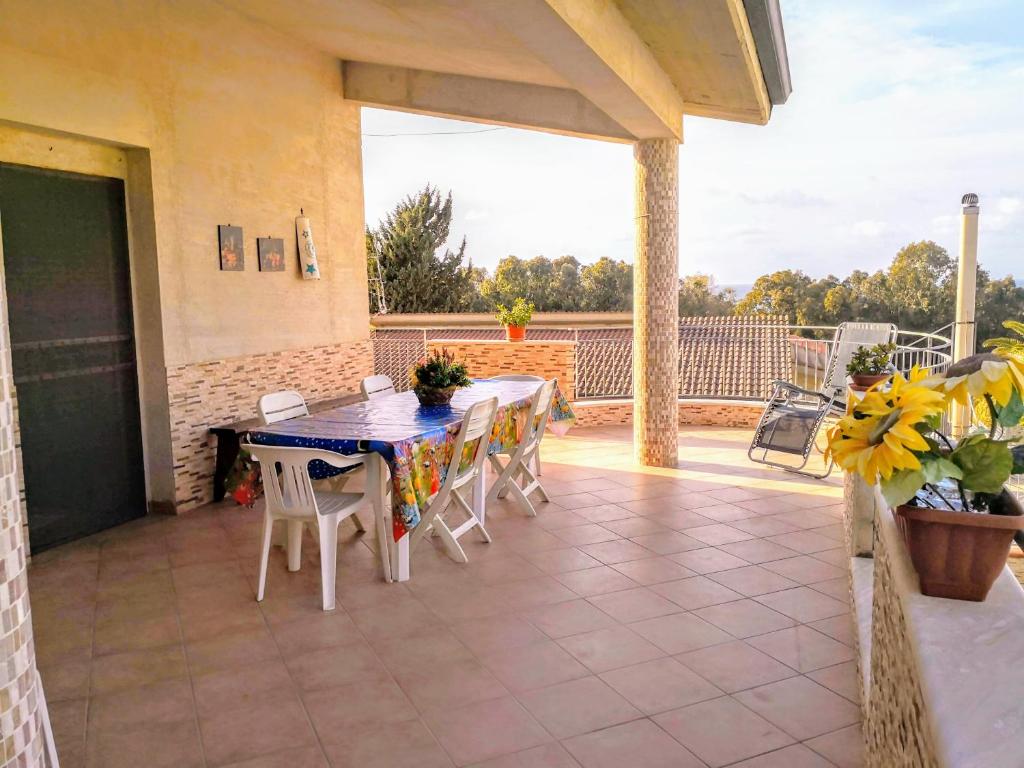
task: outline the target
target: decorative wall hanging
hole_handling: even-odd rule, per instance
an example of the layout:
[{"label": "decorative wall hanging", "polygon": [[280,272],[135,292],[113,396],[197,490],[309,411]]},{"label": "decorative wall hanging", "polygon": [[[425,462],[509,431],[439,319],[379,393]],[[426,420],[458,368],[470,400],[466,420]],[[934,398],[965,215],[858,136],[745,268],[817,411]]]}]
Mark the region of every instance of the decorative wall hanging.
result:
[{"label": "decorative wall hanging", "polygon": [[320,280],[320,274],[317,256],[309,219],[304,216],[304,210],[300,208],[300,216],[296,218],[296,232],[300,265],[300,269],[303,279],[310,280]]},{"label": "decorative wall hanging", "polygon": [[271,272],[284,271],[285,268],[283,238],[278,238],[266,237],[268,238],[257,238],[257,246],[259,261],[259,270],[265,272]]},{"label": "decorative wall hanging", "polygon": [[220,270],[225,271],[244,271],[244,256],[243,231],[241,227],[237,227],[229,225],[218,225],[219,255]]}]

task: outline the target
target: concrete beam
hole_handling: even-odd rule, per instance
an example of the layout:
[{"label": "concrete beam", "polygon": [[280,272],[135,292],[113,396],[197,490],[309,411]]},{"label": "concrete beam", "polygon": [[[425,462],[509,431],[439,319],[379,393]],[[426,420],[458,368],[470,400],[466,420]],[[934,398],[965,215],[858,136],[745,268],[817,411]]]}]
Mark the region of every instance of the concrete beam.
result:
[{"label": "concrete beam", "polygon": [[568,84],[638,139],[667,138],[682,141],[683,99],[646,44],[634,30],[615,4],[606,0],[488,0],[475,7],[512,34],[535,56],[564,78]]},{"label": "concrete beam", "polygon": [[424,114],[467,119],[485,123],[534,129],[553,133],[629,143],[637,138],[577,92],[569,89],[426,71],[401,67],[346,61],[343,65],[343,89],[345,99],[370,105]]}]

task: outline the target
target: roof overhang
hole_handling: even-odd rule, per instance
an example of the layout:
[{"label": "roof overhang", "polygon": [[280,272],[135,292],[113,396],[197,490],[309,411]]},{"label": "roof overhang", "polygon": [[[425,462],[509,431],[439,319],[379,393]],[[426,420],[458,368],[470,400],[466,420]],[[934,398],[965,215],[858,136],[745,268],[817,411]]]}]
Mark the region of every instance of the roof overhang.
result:
[{"label": "roof overhang", "polygon": [[750,27],[756,46],[762,73],[772,105],[785,104],[792,90],[786,43],[779,0],[744,0],[744,5]]}]

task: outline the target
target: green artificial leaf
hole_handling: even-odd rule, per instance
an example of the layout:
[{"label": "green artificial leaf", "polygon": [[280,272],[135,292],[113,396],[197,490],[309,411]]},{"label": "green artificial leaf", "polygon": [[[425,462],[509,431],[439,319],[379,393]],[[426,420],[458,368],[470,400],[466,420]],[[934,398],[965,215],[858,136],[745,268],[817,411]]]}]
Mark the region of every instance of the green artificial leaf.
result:
[{"label": "green artificial leaf", "polygon": [[1018,391],[1014,389],[1010,400],[1006,405],[999,409],[998,422],[1002,427],[1013,427],[1019,424],[1024,417],[1024,403]]},{"label": "green artificial leaf", "polygon": [[901,470],[892,474],[889,480],[881,480],[880,485],[882,493],[887,503],[894,508],[907,502],[915,496],[925,483],[925,473],[920,470]]},{"label": "green artificial leaf", "polygon": [[946,478],[962,479],[963,473],[960,467],[948,459],[941,457],[926,456],[921,458],[922,470],[925,478],[925,482],[934,484],[939,482]]},{"label": "green artificial leaf", "polygon": [[1012,475],[1024,474],[1024,445],[1018,445],[1011,449],[1011,453],[1013,460],[1013,466],[1011,472]]},{"label": "green artificial leaf", "polygon": [[979,440],[963,441],[950,455],[950,459],[964,472],[960,483],[964,489],[989,493],[999,493],[1011,474],[1014,462],[1007,443],[985,439]]}]

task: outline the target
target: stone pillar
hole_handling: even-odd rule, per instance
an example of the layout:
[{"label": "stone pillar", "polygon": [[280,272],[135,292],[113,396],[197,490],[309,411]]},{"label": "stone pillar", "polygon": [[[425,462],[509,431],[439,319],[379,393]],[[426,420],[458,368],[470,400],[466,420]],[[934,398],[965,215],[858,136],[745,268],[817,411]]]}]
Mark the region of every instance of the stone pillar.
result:
[{"label": "stone pillar", "polygon": [[[962,211],[955,322],[953,336],[953,360],[958,361],[975,354],[975,332],[976,289],[979,200],[977,194],[969,193],[962,196]],[[951,411],[951,431],[955,437],[961,437],[969,431],[972,423],[971,410],[963,406],[953,405]]]},{"label": "stone pillar", "polygon": [[34,767],[44,765],[43,707],[35,660],[26,566],[26,552],[17,478],[13,423],[12,377],[7,323],[6,296],[3,291],[2,250],[0,246],[0,661],[0,766]]},{"label": "stone pillar", "polygon": [[672,467],[677,465],[678,451],[679,342],[678,337],[678,141],[671,139],[645,139],[637,142],[634,149],[636,195],[636,249],[634,265],[634,334],[633,351],[634,427],[634,454],[639,463],[651,466]]}]

